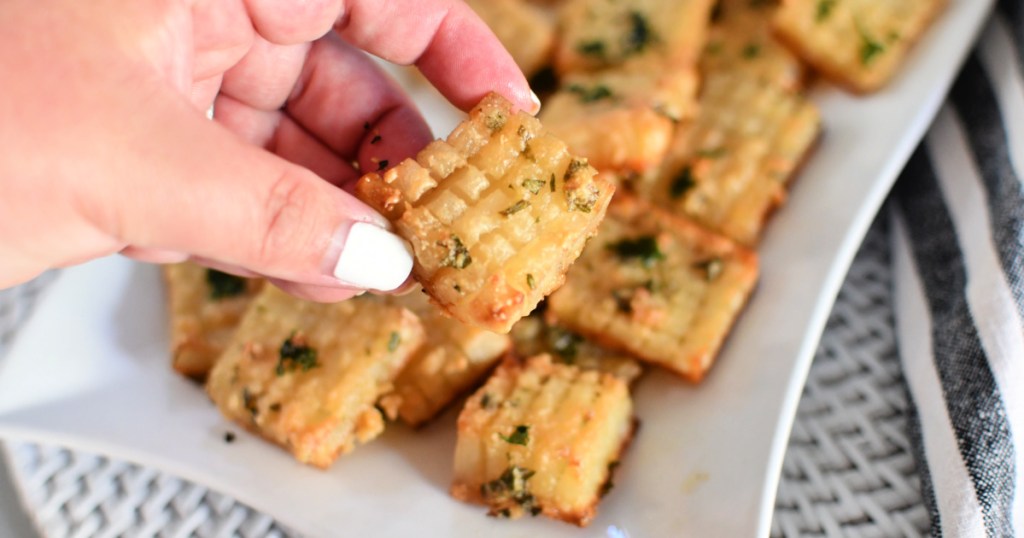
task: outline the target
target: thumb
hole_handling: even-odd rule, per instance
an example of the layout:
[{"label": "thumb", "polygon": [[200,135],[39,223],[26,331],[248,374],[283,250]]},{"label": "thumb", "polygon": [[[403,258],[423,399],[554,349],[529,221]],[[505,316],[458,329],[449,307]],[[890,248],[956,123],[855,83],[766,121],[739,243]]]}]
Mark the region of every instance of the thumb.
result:
[{"label": "thumb", "polygon": [[109,194],[94,217],[98,226],[121,242],[136,248],[181,252],[225,266],[239,267],[281,281],[304,285],[312,298],[338,298],[339,294],[326,294],[321,290],[334,288],[395,290],[407,280],[413,261],[405,242],[389,231],[389,222],[360,201],[309,171],[241,140],[221,126],[204,118],[184,102],[175,99],[161,111],[145,114],[130,141],[105,189]]}]

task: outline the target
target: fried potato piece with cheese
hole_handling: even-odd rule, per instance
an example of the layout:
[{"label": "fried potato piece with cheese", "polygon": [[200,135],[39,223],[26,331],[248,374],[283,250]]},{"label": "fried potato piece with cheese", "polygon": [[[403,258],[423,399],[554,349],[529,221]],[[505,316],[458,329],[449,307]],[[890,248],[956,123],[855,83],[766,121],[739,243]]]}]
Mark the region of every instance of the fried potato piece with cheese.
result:
[{"label": "fried potato piece with cheese", "polygon": [[890,80],[903,62],[910,49],[945,5],[946,0],[784,0],[773,21],[777,35],[804,59],[827,77],[855,92],[865,93],[877,90]]},{"label": "fried potato piece with cheese", "polygon": [[468,400],[459,418],[452,495],[460,500],[488,505],[492,516],[518,517],[526,513],[539,514],[584,526],[593,518],[605,484],[609,483],[611,472],[633,433],[632,403],[625,382],[611,375],[552,363],[547,355],[540,355],[521,364],[514,361],[503,363],[487,383]]},{"label": "fried potato piece with cheese", "polygon": [[250,302],[263,285],[262,279],[247,279],[203,267],[190,262],[163,266],[170,312],[172,365],[178,373],[200,380],[205,379],[214,362],[222,353]]},{"label": "fried potato piece with cheese", "polygon": [[589,243],[582,256],[570,271],[565,284],[548,299],[548,313],[568,327],[611,347],[625,350],[639,358],[666,368],[692,381],[698,381],[703,378],[755,285],[758,272],[757,257],[753,252],[686,220],[674,216],[621,193],[613,202],[597,237]]},{"label": "fried potato piece with cheese", "polygon": [[611,374],[629,384],[635,382],[643,372],[643,368],[638,361],[624,353],[607,349],[580,335],[556,324],[547,323],[541,315],[535,314],[522,319],[514,325],[510,333],[516,357],[524,358],[548,353],[556,363],[572,365],[585,370],[594,370]]},{"label": "fried potato piece with cheese", "polygon": [[555,54],[555,69],[562,75],[574,72],[591,71],[617,66],[645,57],[656,57],[666,65],[693,65],[703,48],[712,0],[568,0],[560,11],[560,37]]},{"label": "fried potato piece with cheese", "polygon": [[553,17],[547,16],[539,9],[521,0],[466,0],[467,4],[483,19],[510,53],[517,64],[527,77],[531,76],[547,65],[551,58],[555,41],[555,22]]},{"label": "fried potato piece with cheese", "polygon": [[744,77],[751,77],[765,85],[794,92],[803,89],[808,78],[807,67],[790,49],[776,39],[772,27],[771,21],[778,8],[774,1],[753,2],[749,0],[719,0],[713,13],[713,24],[709,27],[707,43],[700,57],[700,69],[703,74],[742,73]]},{"label": "fried potato piece with cheese", "polygon": [[379,398],[391,389],[394,378],[424,340],[424,329],[418,318],[409,310],[369,298],[357,298],[335,304],[320,304],[296,299],[268,285],[254,300],[224,354],[216,363],[207,381],[207,392],[226,417],[290,451],[298,461],[326,469],[338,456],[378,436],[384,428],[383,418],[375,406]]},{"label": "fried potato piece with cheese", "polygon": [[411,243],[415,260],[413,273],[435,304],[462,322],[505,334],[514,322],[532,311],[538,302],[562,283],[565,273],[603,217],[615,187],[583,160],[570,155],[564,143],[547,132],[537,119],[522,112],[513,113],[510,102],[492,93],[472,110],[469,118],[457,127],[445,141],[434,141],[418,154],[381,175],[368,173],[357,184],[357,195],[392,221],[399,234]]},{"label": "fried potato piece with cheese", "polygon": [[510,337],[467,325],[446,316],[420,292],[388,297],[384,300],[407,308],[419,317],[424,326],[426,341],[413,356],[394,382],[394,391],[380,401],[390,418],[398,418],[412,426],[419,426],[433,418],[455,399],[473,388],[497,363],[511,347]]},{"label": "fried potato piece with cheese", "polygon": [[756,244],[772,211],[784,202],[789,184],[801,164],[805,161],[821,132],[820,115],[817,107],[801,94],[767,85],[755,78],[736,72],[710,73],[706,78],[700,112],[692,123],[676,131],[669,154],[652,178],[653,193],[647,196],[673,211],[746,245]]}]

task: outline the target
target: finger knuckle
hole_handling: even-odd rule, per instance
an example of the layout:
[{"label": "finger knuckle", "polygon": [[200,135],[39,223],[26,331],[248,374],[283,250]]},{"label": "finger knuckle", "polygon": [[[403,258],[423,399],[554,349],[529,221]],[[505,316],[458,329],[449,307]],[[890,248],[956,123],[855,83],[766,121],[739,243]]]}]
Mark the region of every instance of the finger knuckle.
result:
[{"label": "finger knuckle", "polygon": [[315,178],[312,173],[301,169],[288,169],[275,180],[264,203],[263,212],[264,233],[258,254],[261,265],[276,265],[290,258],[300,255],[305,245],[310,245],[317,223],[317,194],[313,182]]}]

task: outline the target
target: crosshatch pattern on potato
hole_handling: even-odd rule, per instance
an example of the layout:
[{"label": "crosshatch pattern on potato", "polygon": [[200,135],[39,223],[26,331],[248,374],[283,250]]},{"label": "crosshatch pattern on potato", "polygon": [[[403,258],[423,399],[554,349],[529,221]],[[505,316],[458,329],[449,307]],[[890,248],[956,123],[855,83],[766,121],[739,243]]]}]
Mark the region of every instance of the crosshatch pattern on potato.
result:
[{"label": "crosshatch pattern on potato", "polygon": [[491,514],[500,517],[519,517],[525,514],[542,515],[584,526],[595,516],[597,504],[606,491],[612,472],[634,431],[631,400],[625,382],[609,374],[553,363],[547,355],[540,355],[522,363],[508,360],[467,402],[459,418],[452,495],[460,500],[488,505]]},{"label": "crosshatch pattern on potato", "polygon": [[206,268],[191,262],[163,266],[163,274],[167,290],[171,327],[171,347],[173,368],[181,374],[200,380],[204,379],[228,343],[248,305],[264,284],[261,279],[248,279]]},{"label": "crosshatch pattern on potato", "polygon": [[390,418],[398,418],[412,426],[419,426],[432,419],[458,397],[473,389],[480,381],[500,360],[511,347],[511,337],[468,325],[446,316],[419,291],[400,296],[387,297],[384,301],[407,308],[418,316],[424,327],[426,339],[394,381],[394,391],[381,400],[381,406]]},{"label": "crosshatch pattern on potato", "polygon": [[686,220],[674,216],[629,196],[618,194],[598,235],[589,244],[569,273],[566,284],[548,299],[548,312],[561,323],[606,345],[628,351],[637,357],[666,368],[695,382],[704,377],[754,286],[758,271],[757,257],[753,252]]},{"label": "crosshatch pattern on potato", "polygon": [[249,430],[287,449],[301,462],[324,468],[331,464],[337,457],[374,438],[383,431],[383,418],[375,405],[380,397],[391,389],[393,379],[424,340],[424,329],[418,318],[409,310],[369,298],[357,298],[334,304],[319,304],[296,299],[273,287],[267,286],[250,306],[231,342],[212,370],[207,383],[207,391],[224,415]]},{"label": "crosshatch pattern on potato", "polygon": [[469,118],[457,127],[445,141],[435,141],[416,156],[381,174],[367,174],[357,183],[358,196],[393,221],[398,233],[412,244],[415,261],[413,274],[437,305],[460,321],[506,334],[514,322],[529,313],[541,299],[561,284],[565,273],[603,217],[614,188],[585,161],[570,154],[563,142],[549,134],[535,117],[512,111],[509,101],[492,93],[472,110]]},{"label": "crosshatch pattern on potato", "polygon": [[946,0],[785,0],[774,18],[774,26],[778,36],[804,59],[827,77],[852,90],[863,93],[877,90],[890,80],[901,64],[912,46],[946,4]]}]

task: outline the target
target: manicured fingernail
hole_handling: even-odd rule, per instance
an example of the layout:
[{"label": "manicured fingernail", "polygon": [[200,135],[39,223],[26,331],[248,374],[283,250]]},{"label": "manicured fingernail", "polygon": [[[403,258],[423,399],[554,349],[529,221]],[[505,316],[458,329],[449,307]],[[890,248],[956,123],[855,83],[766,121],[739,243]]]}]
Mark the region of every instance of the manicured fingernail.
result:
[{"label": "manicured fingernail", "polygon": [[340,255],[333,272],[334,276],[346,284],[359,288],[383,291],[391,291],[402,285],[408,277],[413,265],[412,255],[404,241],[396,235],[376,225],[364,222],[355,222],[348,230]]},{"label": "manicured fingernail", "polygon": [[530,95],[531,102],[534,104],[533,110],[530,112],[535,115],[540,111],[541,107],[541,101],[537,94],[531,90]]}]

